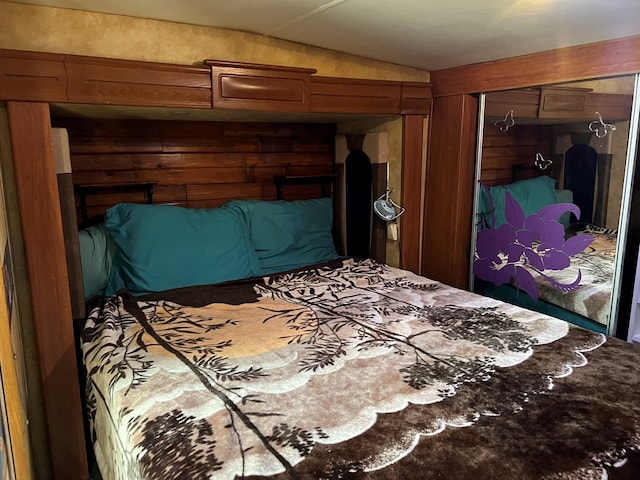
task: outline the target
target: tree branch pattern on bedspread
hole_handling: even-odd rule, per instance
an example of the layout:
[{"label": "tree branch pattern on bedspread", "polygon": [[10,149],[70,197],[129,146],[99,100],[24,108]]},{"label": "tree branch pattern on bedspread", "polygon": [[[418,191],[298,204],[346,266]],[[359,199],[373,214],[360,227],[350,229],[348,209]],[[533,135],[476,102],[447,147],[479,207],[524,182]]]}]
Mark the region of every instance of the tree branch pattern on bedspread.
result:
[{"label": "tree branch pattern on bedspread", "polygon": [[[491,425],[522,418],[534,403],[556,389],[557,379],[573,376],[574,368],[588,364],[582,352],[601,348],[604,336],[571,328],[564,322],[461,291],[415,275],[370,261],[349,260],[336,264],[267,277],[260,281],[221,287],[192,287],[164,294],[162,300],[151,297],[132,298],[125,291],[108,299],[89,316],[81,339],[87,374],[87,403],[99,464],[107,451],[121,451],[125,458],[111,465],[113,478],[144,479],[190,478],[428,478],[415,469],[415,462],[427,462],[420,468],[438,469],[438,461],[415,454],[432,441],[472,427],[493,431]],[[625,426],[609,425],[605,443],[592,452],[569,432],[588,463],[572,467],[599,474],[640,445],[636,421],[632,430]],[[483,448],[505,440],[488,437]],[[577,453],[570,449],[562,453],[570,459]],[[411,468],[398,476],[406,462]],[[448,478],[476,478],[449,474]]]}]

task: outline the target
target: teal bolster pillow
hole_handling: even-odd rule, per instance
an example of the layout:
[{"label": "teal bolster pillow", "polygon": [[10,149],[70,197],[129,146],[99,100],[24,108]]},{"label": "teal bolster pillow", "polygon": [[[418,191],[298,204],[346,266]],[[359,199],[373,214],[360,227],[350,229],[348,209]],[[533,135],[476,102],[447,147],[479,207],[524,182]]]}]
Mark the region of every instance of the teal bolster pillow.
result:
[{"label": "teal bolster pillow", "polygon": [[117,261],[120,274],[126,287],[134,294],[160,291],[194,285],[208,284],[251,277],[259,274],[259,264],[249,240],[247,227],[238,211],[230,208],[194,209],[165,205],[133,204],[119,204],[105,211],[105,224],[118,247]]},{"label": "teal bolster pillow", "polygon": [[[489,187],[492,202],[495,208],[495,226],[496,228],[506,223],[505,212],[505,197],[506,191],[510,193],[518,203],[523,210],[526,216],[536,213],[543,207],[553,204],[558,203],[555,190],[556,180],[547,176],[541,176],[533,178],[519,181],[506,185],[500,185]],[[486,199],[480,203],[486,209],[489,202]]]},{"label": "teal bolster pillow", "polygon": [[264,275],[307,266],[337,258],[332,232],[333,220],[332,198],[318,198],[308,200],[284,201],[234,200],[224,205],[243,213],[250,232],[250,237]]},{"label": "teal bolster pillow", "polygon": [[113,262],[113,258],[117,252],[117,248],[113,240],[103,224],[100,224],[83,229],[78,232],[85,301],[94,296],[100,296],[104,295],[111,274]]}]

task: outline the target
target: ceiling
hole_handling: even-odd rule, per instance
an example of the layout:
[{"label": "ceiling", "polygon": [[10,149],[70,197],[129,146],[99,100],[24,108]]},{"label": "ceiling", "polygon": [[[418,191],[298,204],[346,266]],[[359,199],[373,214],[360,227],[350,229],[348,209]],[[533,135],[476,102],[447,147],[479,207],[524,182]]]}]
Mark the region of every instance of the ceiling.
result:
[{"label": "ceiling", "polygon": [[163,20],[198,25],[205,25],[244,31],[432,71],[460,65],[487,61],[541,51],[640,34],[640,0],[179,0],[13,0],[17,3],[42,5]]}]

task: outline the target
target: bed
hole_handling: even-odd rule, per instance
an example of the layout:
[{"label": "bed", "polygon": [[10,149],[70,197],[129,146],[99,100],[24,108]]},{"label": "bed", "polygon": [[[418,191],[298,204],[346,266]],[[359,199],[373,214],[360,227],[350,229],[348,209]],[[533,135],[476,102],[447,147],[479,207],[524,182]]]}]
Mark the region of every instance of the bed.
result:
[{"label": "bed", "polygon": [[[497,290],[481,280],[493,280],[474,268],[480,279],[478,291],[490,294],[492,289],[498,298],[533,308],[537,307],[545,313],[550,313],[583,326],[587,325],[598,331],[604,331],[608,323],[611,305],[611,295],[615,266],[617,231],[589,223],[579,221],[567,211],[557,221],[557,229],[565,240],[575,237],[590,239],[586,247],[570,254],[570,263],[559,268],[543,268],[539,270],[527,262],[525,266],[536,286],[528,289],[516,284],[515,279],[511,279],[511,288],[505,286]],[[510,195],[522,209],[524,216],[537,216],[542,209],[555,204],[572,205],[572,192],[567,190],[555,190],[555,180],[544,175],[534,178],[515,182],[511,184],[490,187],[482,192],[480,210],[485,212],[484,227],[496,229],[505,224],[505,194]],[[539,305],[519,298],[528,293]],[[489,220],[489,212],[495,216]]]},{"label": "bed", "polygon": [[576,279],[580,273],[581,282],[577,288],[564,292],[555,288],[539,274],[536,279],[539,295],[541,299],[548,302],[593,320],[603,325],[608,325],[611,303],[611,295],[615,270],[615,260],[617,236],[617,231],[591,224],[581,225],[574,230],[575,233],[593,237],[593,241],[586,249],[572,257],[571,264],[568,268],[550,274],[551,278],[563,284],[570,283]]},{"label": "bed", "polygon": [[[637,351],[629,344],[529,310],[468,292],[372,260],[339,257],[331,246],[331,201],[325,199],[291,202],[237,201],[219,208],[194,211],[177,207],[117,205],[108,211],[103,231],[111,236],[101,242],[95,229],[91,244],[112,258],[96,260],[104,278],[81,333],[82,357],[86,372],[86,401],[92,445],[104,479],[325,479],[483,479],[543,478],[550,479],[635,478],[640,476],[640,374]],[[90,264],[83,260],[85,277]],[[229,261],[240,270],[231,272]]]}]

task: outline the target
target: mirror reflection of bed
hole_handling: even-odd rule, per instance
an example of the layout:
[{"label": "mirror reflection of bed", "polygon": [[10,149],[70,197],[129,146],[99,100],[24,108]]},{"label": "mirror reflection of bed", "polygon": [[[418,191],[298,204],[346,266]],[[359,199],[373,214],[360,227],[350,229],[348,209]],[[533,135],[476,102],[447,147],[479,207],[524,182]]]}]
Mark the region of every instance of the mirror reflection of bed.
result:
[{"label": "mirror reflection of bed", "polygon": [[[476,236],[472,282],[475,291],[555,316],[596,331],[607,332],[610,323],[616,266],[616,254],[633,92],[633,77],[621,77],[552,87],[542,87],[487,94],[482,139],[482,155],[479,172]],[[514,218],[508,212],[512,205],[505,196],[508,191],[527,219],[514,235],[513,243],[505,243],[505,227],[497,234],[499,228]],[[545,221],[546,230],[531,241],[523,240],[522,230],[531,231],[533,219]],[[572,204],[577,211],[565,211],[553,219],[541,209],[554,204]],[[493,251],[487,254],[487,237],[496,238],[506,245],[493,244]],[[549,230],[549,219],[561,225],[560,230]],[[499,274],[500,265],[507,265],[514,272]],[[551,231],[559,232],[564,238],[552,240]],[[496,235],[481,231],[492,227]],[[491,262],[488,256],[494,255],[500,260]],[[491,266],[483,271],[482,262]]]}]

